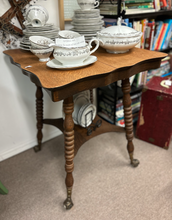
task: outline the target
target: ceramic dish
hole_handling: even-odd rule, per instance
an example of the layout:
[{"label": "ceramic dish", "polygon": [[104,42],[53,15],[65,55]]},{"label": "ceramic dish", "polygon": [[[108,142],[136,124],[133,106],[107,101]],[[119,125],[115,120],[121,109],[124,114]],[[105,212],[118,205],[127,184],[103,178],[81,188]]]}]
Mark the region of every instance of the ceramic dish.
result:
[{"label": "ceramic dish", "polygon": [[[93,53],[98,49],[99,45],[99,41],[97,39],[93,39],[87,44],[86,42],[84,46],[78,47],[60,47],[59,45],[53,44],[49,44],[49,46],[54,48],[54,50],[53,54],[54,58],[60,62],[63,66],[70,66],[70,67],[74,66],[83,65],[83,62]],[[96,46],[91,51],[92,46],[92,42],[95,42],[96,44]]]},{"label": "ceramic dish", "polygon": [[32,36],[28,38],[30,39],[29,40],[32,46],[33,47],[38,48],[42,48],[49,47],[49,43],[50,44],[55,42],[49,38],[41,36]]},{"label": "ceramic dish", "polygon": [[75,69],[84,67],[94,63],[97,61],[97,57],[95,56],[90,56],[85,60],[84,60],[82,64],[70,65],[62,65],[62,63],[61,63],[57,60],[56,59],[52,59],[52,60],[46,63],[46,64],[48,67],[57,69],[64,70]]},{"label": "ceramic dish", "polygon": [[59,37],[66,39],[71,39],[76,38],[82,36],[78,33],[73,31],[67,30],[63,30],[58,32]]},{"label": "ceramic dish", "polygon": [[128,51],[139,43],[142,35],[142,32],[134,30],[135,29],[126,26],[122,26],[121,23],[121,18],[118,18],[118,24],[117,26],[113,26],[106,28],[101,31],[97,33],[97,37],[100,41],[100,46],[106,49],[107,52],[112,53],[124,53]]},{"label": "ceramic dish", "polygon": [[97,0],[77,0],[78,5],[79,5],[82,10],[89,10],[94,9],[94,8],[99,6],[99,1]]},{"label": "ceramic dish", "polygon": [[47,21],[48,21],[49,17],[47,10],[43,7],[42,6],[34,5],[35,6],[30,6],[26,11],[26,22],[25,20],[24,25],[29,25],[29,24],[33,26],[34,27],[39,27],[44,26]]},{"label": "ceramic dish", "polygon": [[80,94],[74,98],[74,110],[73,115],[72,113],[73,119],[75,124],[78,124],[78,113],[81,107],[87,103],[87,105],[90,101],[84,94]]},{"label": "ceramic dish", "polygon": [[[98,26],[102,26],[104,23],[104,21],[98,21],[100,22],[96,22],[92,23],[94,22],[90,23],[85,23],[84,25],[86,26],[90,26],[88,27],[92,26],[96,27],[95,26],[97,27]],[[83,23],[78,23],[72,22],[70,23],[74,26],[82,26],[83,27]]]},{"label": "ceramic dish", "polygon": [[78,121],[79,125],[83,127],[87,127],[91,124],[94,119],[96,115],[96,106],[92,104],[88,103],[89,104],[85,104],[84,107],[83,105],[78,114]]},{"label": "ceramic dish", "polygon": [[53,48],[44,48],[38,49],[40,48],[36,49],[38,48],[30,48],[30,50],[34,55],[38,57],[40,62],[46,62],[50,60],[50,58],[49,58],[53,50]]},{"label": "ceramic dish", "polygon": [[78,23],[83,23],[81,24],[90,23],[96,23],[101,21],[102,19],[103,17],[104,19],[104,16],[100,16],[96,18],[79,18],[73,17],[72,20],[73,22]]}]

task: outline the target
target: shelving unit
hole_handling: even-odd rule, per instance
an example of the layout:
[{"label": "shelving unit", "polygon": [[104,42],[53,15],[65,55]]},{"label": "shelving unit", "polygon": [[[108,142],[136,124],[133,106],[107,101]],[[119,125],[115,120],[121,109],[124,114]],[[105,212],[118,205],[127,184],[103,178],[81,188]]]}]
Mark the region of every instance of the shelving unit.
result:
[{"label": "shelving unit", "polygon": [[[170,10],[162,10],[154,12],[144,13],[132,14],[123,16],[124,20],[126,18],[136,21],[144,19],[153,19],[157,20],[172,19],[172,9]],[[99,95],[100,91],[114,97],[114,109],[116,112],[116,103],[118,99],[122,98],[122,93],[121,88],[118,87],[116,82],[116,88],[114,88],[114,91],[109,92],[109,89],[103,88],[98,88],[97,91],[97,106],[99,106],[99,103],[100,99]],[[121,14],[121,0],[118,0],[118,4],[117,15],[104,15],[103,13],[104,18],[112,18],[117,19]],[[142,91],[142,87],[138,88],[132,86],[131,89],[131,95],[135,93],[140,92]],[[172,48],[168,48],[166,49],[159,51],[168,53]],[[116,114],[114,114],[114,118],[116,118]],[[99,107],[98,108],[98,113],[99,111]],[[109,94],[110,93],[112,94]]]},{"label": "shelving unit", "polygon": [[[125,15],[124,18],[126,18],[138,20],[145,19],[143,18],[153,19],[153,18],[158,20],[163,19],[172,18],[172,10],[162,10],[158,11],[149,13],[142,13],[144,14],[140,13],[136,14]],[[103,15],[105,19],[106,18],[116,18],[119,16],[117,15]]]}]

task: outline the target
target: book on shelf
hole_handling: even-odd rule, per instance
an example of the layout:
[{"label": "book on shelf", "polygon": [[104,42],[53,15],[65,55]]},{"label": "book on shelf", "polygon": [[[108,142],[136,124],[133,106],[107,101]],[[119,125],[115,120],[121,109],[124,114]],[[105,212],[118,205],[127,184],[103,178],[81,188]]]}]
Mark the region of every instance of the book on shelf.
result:
[{"label": "book on shelf", "polygon": [[148,21],[147,19],[143,19],[139,22],[142,24],[142,31],[141,29],[142,35],[140,44],[140,48],[144,49],[144,45],[145,39],[146,35],[145,37],[145,32]]},{"label": "book on shelf", "polygon": [[125,9],[132,9],[147,8],[154,8],[154,7],[153,3],[137,3],[133,4],[125,4]]},{"label": "book on shelf", "polygon": [[153,2],[155,10],[158,11],[161,9],[160,4],[160,0],[154,0],[154,2]]},{"label": "book on shelf", "polygon": [[168,48],[169,43],[170,41],[172,29],[172,19],[168,19],[164,20],[164,23],[168,24],[167,25],[167,27],[164,34],[164,39],[163,37],[162,43],[160,47],[160,51],[161,50]]},{"label": "book on shelf", "polygon": [[155,22],[153,19],[152,21],[147,23],[146,33],[145,40],[145,49],[151,50],[154,36]]},{"label": "book on shelf", "polygon": [[165,23],[163,23],[161,29],[159,33],[159,35],[156,41],[154,50],[159,50],[160,48],[160,43],[162,42],[164,34],[165,29],[167,29],[167,24]]},{"label": "book on shelf", "polygon": [[167,1],[165,0],[160,0],[160,8],[163,9],[167,9]]},{"label": "book on shelf", "polygon": [[153,50],[155,50],[156,42],[158,40],[160,33],[163,23],[163,21],[158,21],[160,22],[156,22],[156,27],[155,31],[156,31],[153,42],[152,49]]}]

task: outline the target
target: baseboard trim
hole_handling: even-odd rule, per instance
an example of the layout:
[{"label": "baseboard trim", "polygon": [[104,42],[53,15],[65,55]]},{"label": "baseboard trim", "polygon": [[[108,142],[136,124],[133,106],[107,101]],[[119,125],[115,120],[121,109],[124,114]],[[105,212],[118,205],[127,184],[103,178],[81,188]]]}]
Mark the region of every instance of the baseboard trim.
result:
[{"label": "baseboard trim", "polygon": [[[28,142],[18,145],[11,150],[4,152],[0,155],[0,162],[9,158],[23,152],[24,151],[25,151],[31,148],[37,144],[37,140],[35,138],[34,140],[26,141]],[[48,135],[44,134],[43,143],[46,141],[47,141],[60,135],[61,133],[61,132],[57,130],[55,131],[49,132],[49,134]]]}]

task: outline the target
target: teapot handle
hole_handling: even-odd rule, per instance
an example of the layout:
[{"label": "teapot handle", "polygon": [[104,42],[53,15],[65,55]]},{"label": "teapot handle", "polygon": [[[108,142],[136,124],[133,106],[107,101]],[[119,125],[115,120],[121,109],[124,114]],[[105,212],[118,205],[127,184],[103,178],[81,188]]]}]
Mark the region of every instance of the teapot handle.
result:
[{"label": "teapot handle", "polygon": [[96,47],[92,50],[90,51],[90,55],[96,51],[98,49],[99,45],[99,40],[96,38],[94,38],[90,40],[89,43],[89,47],[92,48],[92,45],[91,45],[94,40],[96,43]]}]

